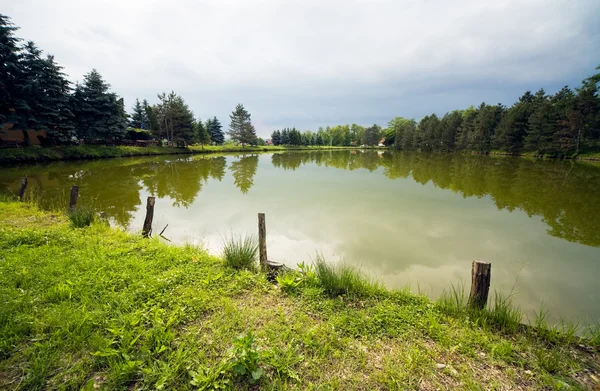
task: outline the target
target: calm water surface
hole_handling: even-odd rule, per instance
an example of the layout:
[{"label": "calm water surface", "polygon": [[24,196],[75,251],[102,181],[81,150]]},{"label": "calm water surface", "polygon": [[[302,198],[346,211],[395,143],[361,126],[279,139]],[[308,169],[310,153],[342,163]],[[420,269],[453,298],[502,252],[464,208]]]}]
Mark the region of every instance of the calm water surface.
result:
[{"label": "calm water surface", "polygon": [[356,264],[391,287],[409,286],[434,298],[453,284],[470,284],[470,265],[473,258],[492,261],[492,288],[505,293],[516,291],[515,301],[530,319],[543,302],[554,320],[600,322],[600,168],[591,164],[477,156],[414,154],[368,151],[316,151],[250,155],[131,158],[88,162],[64,162],[42,165],[1,168],[0,173],[0,192],[16,191],[21,176],[29,176],[28,192],[48,204],[66,204],[70,186],[80,185],[80,205],[92,204],[115,224],[139,231],[143,223],[146,196],[157,196],[154,225],[155,232],[168,224],[165,236],[176,242],[201,243],[215,253],[219,253],[223,237],[231,232],[256,233],[257,212],[266,212],[269,258],[283,261],[290,265],[313,258],[318,251],[330,260]]}]

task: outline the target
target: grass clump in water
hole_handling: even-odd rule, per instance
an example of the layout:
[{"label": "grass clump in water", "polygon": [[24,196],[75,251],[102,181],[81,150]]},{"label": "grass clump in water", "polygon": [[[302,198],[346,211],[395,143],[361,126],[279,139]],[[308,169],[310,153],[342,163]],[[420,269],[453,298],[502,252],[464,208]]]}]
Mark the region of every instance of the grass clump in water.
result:
[{"label": "grass clump in water", "polygon": [[82,228],[90,226],[94,222],[96,221],[96,215],[93,209],[88,207],[82,207],[80,208],[76,208],[67,212],[67,216],[71,222],[71,226],[75,228]]},{"label": "grass clump in water", "polygon": [[242,235],[233,235],[233,234],[224,240],[223,251],[223,257],[226,264],[227,265],[236,269],[248,269],[252,270],[256,269],[257,256],[258,250],[258,239],[253,235],[244,236]]},{"label": "grass clump in water", "polygon": [[356,268],[347,264],[333,265],[329,263],[320,255],[318,255],[315,264],[315,271],[318,283],[329,295],[334,296],[345,295],[359,297],[368,297],[383,292],[384,288],[380,283],[371,279]]}]

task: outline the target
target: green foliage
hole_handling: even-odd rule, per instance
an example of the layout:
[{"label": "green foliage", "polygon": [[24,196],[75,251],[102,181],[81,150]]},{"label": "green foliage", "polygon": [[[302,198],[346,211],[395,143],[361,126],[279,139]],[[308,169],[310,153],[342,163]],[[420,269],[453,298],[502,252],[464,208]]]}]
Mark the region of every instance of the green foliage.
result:
[{"label": "green foliage", "polygon": [[249,235],[245,236],[241,235],[236,236],[232,234],[229,237],[225,238],[223,246],[223,258],[226,265],[236,269],[245,269],[254,270],[256,266],[258,250],[258,239],[253,235]]},{"label": "green foliage", "polygon": [[333,265],[324,260],[322,256],[318,254],[315,264],[315,272],[318,283],[329,295],[334,296],[345,295],[353,297],[366,297],[379,294],[383,289],[380,283],[371,280],[353,266],[345,264],[337,265]]},{"label": "green foliage", "polygon": [[210,143],[211,142],[211,138],[209,133],[203,123],[201,119],[199,119],[195,124],[197,137],[197,142],[203,146]]},{"label": "green foliage", "polygon": [[192,143],[196,136],[195,130],[196,126],[193,113],[185,102],[181,96],[172,91],[168,95],[165,93],[158,94],[159,103],[152,107],[151,111],[157,125],[155,136],[159,138],[165,138],[175,146],[178,146]]},{"label": "green foliage", "polygon": [[276,278],[277,283],[284,292],[289,293],[294,292],[303,281],[299,274],[293,271],[282,273],[277,275]]},{"label": "green foliage", "polygon": [[244,145],[247,144],[256,144],[256,133],[254,127],[251,122],[251,114],[246,110],[242,104],[238,104],[230,116],[231,121],[228,133],[231,139],[236,141]]},{"label": "green foliage", "polygon": [[97,140],[106,141],[122,139],[125,135],[126,129],[126,115],[123,102],[116,94],[109,92],[110,85],[106,83],[98,71],[94,69],[89,73],[84,76],[83,84],[76,86],[75,91],[71,98],[71,104],[73,108],[78,136],[88,140]]},{"label": "green foliage", "polygon": [[132,109],[132,113],[130,117],[129,127],[136,129],[146,129],[150,126],[149,121],[148,114],[145,107],[149,104],[145,100],[142,104],[137,97]]},{"label": "green foliage", "polygon": [[222,129],[222,125],[216,117],[211,118],[213,119],[208,119],[205,126],[206,129],[209,134],[211,141],[217,145],[222,145],[224,142],[224,135]]},{"label": "green foliage", "polygon": [[263,375],[263,370],[260,365],[260,356],[255,344],[254,335],[250,331],[235,338],[233,342],[233,346],[226,357],[213,368],[202,368],[197,371],[190,371],[192,379],[189,383],[195,386],[200,390],[230,390],[237,379],[252,385],[257,383]]},{"label": "green foliage", "polygon": [[67,214],[71,223],[72,227],[77,228],[82,228],[90,226],[96,219],[96,215],[94,210],[89,207],[78,207],[70,211],[69,210]]},{"label": "green foliage", "polygon": [[368,146],[373,146],[378,145],[379,142],[381,138],[382,134],[381,128],[377,125],[376,124],[366,129],[365,128],[363,143]]}]

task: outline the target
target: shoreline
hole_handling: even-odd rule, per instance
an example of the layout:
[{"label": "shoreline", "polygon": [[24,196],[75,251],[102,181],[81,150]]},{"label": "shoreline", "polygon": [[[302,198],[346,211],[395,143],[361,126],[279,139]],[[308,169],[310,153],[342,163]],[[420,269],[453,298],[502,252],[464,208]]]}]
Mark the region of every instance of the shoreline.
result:
[{"label": "shoreline", "polygon": [[353,147],[328,146],[318,147],[310,146],[288,147],[270,146],[256,147],[207,146],[203,148],[196,146],[183,148],[169,147],[142,147],[120,146],[96,146],[85,145],[81,146],[3,148],[0,149],[0,163],[30,163],[60,161],[89,160],[142,156],[177,155],[248,152],[297,151],[366,149],[367,148]]},{"label": "shoreline", "polygon": [[[197,146],[183,148],[169,147],[142,147],[120,146],[98,146],[85,145],[81,146],[47,147],[0,148],[0,164],[38,163],[60,161],[95,160],[126,157],[172,155],[208,154],[219,153],[240,153],[245,152],[250,153],[288,151],[324,151],[347,150],[378,150],[403,152],[403,150],[396,150],[390,147],[323,146],[273,146],[251,147],[221,146],[205,146],[204,148]],[[446,153],[457,153],[495,156],[553,160],[566,160],[588,162],[600,162],[600,154],[596,153],[579,155],[574,157],[564,156],[565,157],[537,155],[533,153],[522,153],[518,154],[499,151],[492,151],[488,153],[481,153],[466,151]]]}]

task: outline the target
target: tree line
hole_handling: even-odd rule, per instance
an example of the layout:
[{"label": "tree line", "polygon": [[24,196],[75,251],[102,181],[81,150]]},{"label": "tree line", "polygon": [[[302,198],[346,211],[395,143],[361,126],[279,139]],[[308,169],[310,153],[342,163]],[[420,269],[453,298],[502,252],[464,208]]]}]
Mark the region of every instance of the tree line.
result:
[{"label": "tree line", "polygon": [[[31,41],[24,42],[14,34],[18,30],[7,16],[0,13],[0,132],[12,123],[12,129],[33,130],[46,130],[48,144],[69,144],[77,140],[113,142],[127,138],[136,140],[153,138],[179,144],[187,144],[195,142],[202,144],[224,144],[225,136],[220,122],[215,116],[205,121],[195,118],[193,113],[182,97],[174,92],[158,94],[158,103],[151,105],[145,100],[136,99],[130,115],[126,112],[123,98],[114,93],[98,71],[94,69],[84,76],[82,81],[73,87],[60,66],[51,54],[44,56],[41,50]],[[231,122],[228,133],[231,139],[243,144],[259,144],[249,112],[240,103],[230,115]]]},{"label": "tree line", "polygon": [[273,131],[271,138],[274,145],[374,146],[381,143],[399,150],[438,151],[448,152],[457,151],[470,151],[486,153],[496,150],[511,154],[520,154],[526,152],[558,156],[565,156],[587,151],[600,150],[600,72],[582,81],[581,86],[573,90],[566,86],[552,96],[541,89],[535,93],[527,90],[513,106],[481,104],[477,107],[472,106],[464,110],[455,110],[440,117],[435,114],[427,115],[420,120],[398,117],[391,120],[385,129],[375,125],[366,128],[356,124],[321,128],[316,132],[307,131],[301,132],[292,127]]},{"label": "tree line", "polygon": [[600,99],[598,92],[600,81],[600,73],[584,80],[579,88],[573,90],[568,87],[563,88],[555,94],[549,95],[542,88],[534,94],[527,90],[512,107],[506,107],[501,104],[491,105],[483,103],[478,107],[470,107],[464,110],[456,110],[446,114],[441,118],[434,114],[426,116],[417,123],[414,119],[396,117],[388,124],[386,142],[397,149],[429,151],[461,151],[465,150],[486,153],[497,150],[512,154],[519,154],[525,152],[558,156],[563,156],[600,148]]},{"label": "tree line", "polygon": [[384,135],[382,128],[377,124],[367,127],[356,124],[350,125],[338,125],[331,127],[320,127],[315,133],[309,130],[301,132],[295,128],[287,128],[273,131],[271,135],[271,140],[274,145],[297,146],[357,146],[364,145],[371,146],[378,145]]}]

